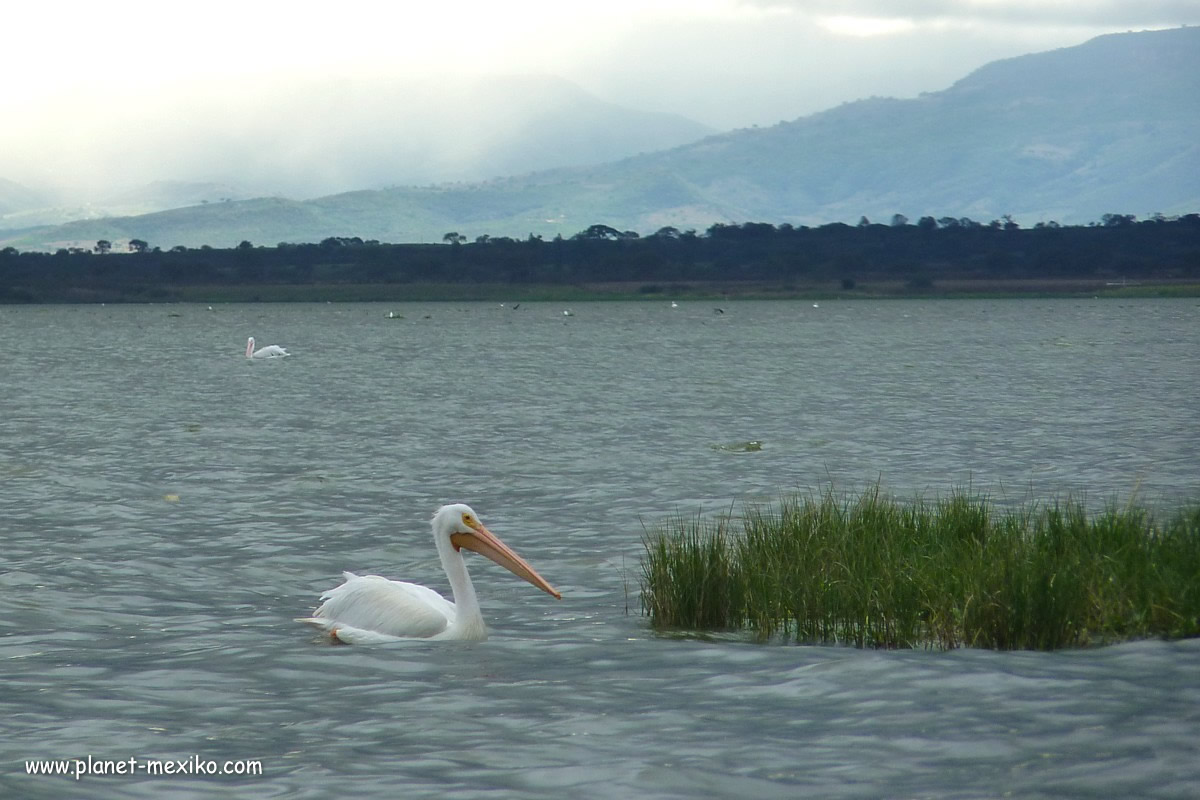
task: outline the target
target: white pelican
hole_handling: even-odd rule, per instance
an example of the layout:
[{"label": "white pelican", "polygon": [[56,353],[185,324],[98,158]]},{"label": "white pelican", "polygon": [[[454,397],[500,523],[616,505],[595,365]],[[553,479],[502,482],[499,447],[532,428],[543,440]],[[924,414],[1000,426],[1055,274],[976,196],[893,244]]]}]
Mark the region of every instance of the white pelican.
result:
[{"label": "white pelican", "polygon": [[484,555],[557,599],[562,596],[527,563],[486,528],[472,509],[464,504],[451,504],[440,507],[431,520],[434,542],[451,586],[454,602],[448,601],[432,589],[412,583],[390,580],[377,575],[359,576],[349,572],[342,573],[346,582],[321,594],[322,603],[310,617],[299,620],[320,627],[336,641],[348,643],[370,643],[414,639],[485,640],[487,632],[474,588],[467,571],[461,549],[465,548]]},{"label": "white pelican", "polygon": [[248,340],[245,354],[247,358],[272,358],[289,356],[290,354],[283,348],[277,345],[268,345],[256,350],[254,349],[255,345],[255,339],[251,335]]}]

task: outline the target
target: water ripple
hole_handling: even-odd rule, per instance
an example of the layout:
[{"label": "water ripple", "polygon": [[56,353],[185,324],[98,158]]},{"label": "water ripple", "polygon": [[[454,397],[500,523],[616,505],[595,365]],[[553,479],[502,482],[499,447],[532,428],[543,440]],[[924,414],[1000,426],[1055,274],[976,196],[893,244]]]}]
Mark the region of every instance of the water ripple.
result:
[{"label": "water ripple", "polygon": [[[675,513],[712,512],[832,481],[849,490],[880,477],[897,492],[938,492],[966,482],[1002,501],[1085,490],[1096,501],[1138,490],[1149,503],[1196,496],[1200,432],[1192,421],[1200,348],[1194,302],[916,302],[824,304],[819,316],[791,303],[736,303],[715,323],[707,307],[656,316],[654,304],[595,304],[566,319],[548,303],[498,313],[490,304],[413,305],[402,322],[384,320],[382,306],[0,308],[0,345],[7,356],[0,425],[0,584],[8,603],[0,630],[1,787],[20,797],[279,797],[645,797],[1192,797],[1200,777],[1200,642],[1145,642],[1062,653],[870,652],[652,635],[638,614],[638,565],[643,528]],[[556,603],[479,558],[471,563],[493,637],[487,642],[337,647],[295,622],[346,569],[398,576],[447,589],[428,540],[427,516],[440,501],[469,501],[565,595]],[[262,777],[160,776],[57,778],[24,776],[25,759],[261,759]],[[239,356],[249,333],[288,345],[295,357],[256,365]],[[762,440],[756,453],[723,453],[712,444]]]}]

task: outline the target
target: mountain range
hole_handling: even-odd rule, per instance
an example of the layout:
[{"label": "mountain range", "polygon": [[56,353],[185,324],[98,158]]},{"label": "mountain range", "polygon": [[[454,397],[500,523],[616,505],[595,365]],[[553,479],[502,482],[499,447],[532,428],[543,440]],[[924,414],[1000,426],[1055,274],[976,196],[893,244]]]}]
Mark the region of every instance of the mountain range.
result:
[{"label": "mountain range", "polygon": [[[817,225],[830,222],[889,221],[893,215],[966,217],[986,221],[1010,214],[1022,226],[1044,221],[1083,225],[1110,213],[1146,215],[1190,213],[1200,206],[1200,28],[1186,28],[1101,36],[1077,46],[991,62],[945,89],[911,99],[869,98],[773,126],[696,137],[694,141],[612,160],[599,158],[589,166],[560,166],[508,177],[462,183],[368,189],[299,200],[284,197],[234,198],[140,215],[76,221],[64,225],[0,231],[0,243],[31,249],[139,238],[161,247],[317,241],[335,235],[387,241],[438,241],[450,230],[468,236],[569,236],[597,223],[647,234],[665,226],[700,229],[715,223],[761,222]],[[511,140],[545,148],[552,121],[531,119]],[[0,211],[21,191],[0,180]],[[671,121],[672,136],[686,130],[686,122]],[[590,125],[575,125],[576,137]]]}]

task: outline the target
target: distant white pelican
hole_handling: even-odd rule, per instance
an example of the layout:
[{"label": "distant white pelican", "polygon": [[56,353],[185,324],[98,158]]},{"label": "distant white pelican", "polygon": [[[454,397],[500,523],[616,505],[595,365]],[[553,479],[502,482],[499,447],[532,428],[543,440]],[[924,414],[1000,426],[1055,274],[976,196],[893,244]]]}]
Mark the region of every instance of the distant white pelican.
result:
[{"label": "distant white pelican", "polygon": [[672,308],[676,308],[678,307],[678,303],[673,301],[670,307]]},{"label": "distant white pelican", "polygon": [[411,639],[485,640],[487,633],[480,607],[460,549],[465,548],[480,553],[556,598],[562,595],[546,582],[534,569],[486,528],[472,509],[464,504],[450,504],[438,509],[431,522],[435,545],[451,586],[454,602],[448,601],[431,589],[413,583],[390,580],[377,575],[359,576],[349,572],[342,573],[346,582],[320,595],[323,602],[310,617],[299,620],[319,627],[337,641],[348,643],[372,643]]},{"label": "distant white pelican", "polygon": [[254,349],[255,343],[255,339],[252,336],[248,338],[245,354],[247,358],[272,358],[289,356],[290,354],[283,348],[277,345],[271,345],[265,346],[257,350]]}]

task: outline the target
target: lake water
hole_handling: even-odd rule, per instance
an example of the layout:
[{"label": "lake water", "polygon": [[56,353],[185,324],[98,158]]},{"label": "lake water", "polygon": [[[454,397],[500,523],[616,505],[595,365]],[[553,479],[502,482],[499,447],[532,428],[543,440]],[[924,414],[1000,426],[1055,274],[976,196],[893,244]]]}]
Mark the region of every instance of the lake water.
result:
[{"label": "lake water", "polygon": [[[1108,797],[1195,798],[1200,790],[1200,640],[1050,653],[884,652],[655,636],[638,612],[638,572],[643,524],[829,486],[853,493],[877,481],[900,497],[934,497],[967,485],[1002,502],[1078,497],[1167,505],[1200,497],[1200,302],[1193,300],[899,301],[802,303],[637,303],[547,304],[473,304],[0,307],[0,590],[0,797],[484,798]],[[480,557],[469,561],[492,636],[487,642],[331,647],[296,622],[345,569],[413,580],[446,591],[426,520],[441,502],[469,501],[491,528],[564,593],[558,602]],[[133,776],[27,777],[26,760],[138,760]],[[147,759],[261,763],[261,776],[147,775]],[[247,336],[291,349],[293,358],[250,362],[242,356]],[[720,447],[761,440],[758,453]]]}]

